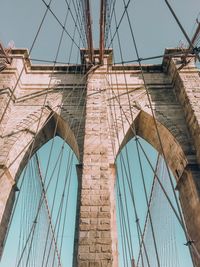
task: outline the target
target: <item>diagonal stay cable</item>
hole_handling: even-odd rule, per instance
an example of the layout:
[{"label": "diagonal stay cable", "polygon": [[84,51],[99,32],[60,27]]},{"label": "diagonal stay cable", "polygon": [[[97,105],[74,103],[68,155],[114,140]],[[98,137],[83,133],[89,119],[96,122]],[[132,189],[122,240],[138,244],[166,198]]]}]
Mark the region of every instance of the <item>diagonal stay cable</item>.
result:
[{"label": "diagonal stay cable", "polygon": [[81,26],[79,23],[79,29],[77,23],[78,25],[79,21],[77,21],[78,15],[76,8],[75,10],[75,5],[74,7],[76,18],[77,19],[75,19],[70,6],[72,1],[73,5],[74,5],[74,1],[72,0],[70,0],[70,2],[67,1],[69,0],[65,0],[65,2],[67,6],[69,13],[70,13],[75,26],[76,29],[77,27],[77,30],[83,45],[84,45],[84,41],[83,32],[81,32]]},{"label": "diagonal stay cable", "polygon": [[[41,202],[41,204],[40,203],[39,210],[42,204],[42,202]],[[63,140],[63,144],[65,142],[65,140]],[[47,191],[48,188],[46,190]],[[44,201],[42,200],[42,201]]]},{"label": "diagonal stay cable", "polygon": [[[160,186],[172,209],[178,221],[184,230],[184,227],[180,218],[177,212],[175,207],[173,205],[170,199],[161,182],[159,178],[156,174],[154,169],[148,157],[145,152],[143,147],[141,143],[139,141],[139,144],[149,164],[152,170],[155,174],[156,178],[157,179]],[[117,103],[119,104],[120,108],[122,111],[126,119],[129,124],[131,130],[134,136],[136,136],[136,134],[135,130],[133,126],[130,122],[120,102],[116,96]],[[109,81],[108,82],[109,84]]]},{"label": "diagonal stay cable", "polygon": [[[128,246],[129,254],[131,256],[130,259],[133,257],[133,253],[131,248],[132,244],[129,239],[131,238],[130,233],[130,226],[129,228],[130,224],[128,227],[128,229],[126,225],[124,227],[125,234],[127,238],[127,243],[126,241],[124,245],[127,246]],[[116,154],[115,149],[114,143],[112,146],[113,152],[115,154]],[[113,131],[111,129],[110,123],[109,125],[109,121],[108,120],[109,127],[109,131]],[[109,102],[111,100],[115,100],[112,98],[113,97],[109,98]],[[127,252],[126,254],[126,260],[127,262]],[[136,220],[136,224],[137,223],[140,221]],[[116,168],[117,172],[118,173],[118,168],[117,169]],[[111,105],[107,105],[110,107],[111,107]],[[111,109],[111,114],[112,114],[112,110]],[[115,111],[115,115],[116,117],[116,113]],[[126,212],[127,214],[127,210],[126,208]],[[127,231],[129,231],[129,235],[128,233]],[[117,173],[117,176],[118,178],[118,174]],[[112,135],[112,133],[109,134]],[[125,259],[123,256],[124,260],[125,260]],[[126,194],[125,197],[126,199]],[[123,238],[122,241],[123,243]],[[110,115],[112,116],[114,115]],[[109,91],[110,93],[110,90]],[[115,108],[115,105],[114,106]]]},{"label": "diagonal stay cable", "polygon": [[[125,169],[126,179],[128,183],[128,187],[130,191],[132,202],[134,210],[135,215],[135,219],[137,227],[138,236],[139,244],[140,242],[140,234],[142,234],[139,219],[137,213],[137,209],[135,204],[134,195],[132,191],[132,183],[129,181],[127,171],[125,167]],[[120,112],[122,118],[122,111],[123,111],[122,107],[120,103],[120,99],[118,94],[117,101],[120,106]],[[125,166],[123,158],[123,155],[120,155],[120,159],[121,165],[123,162],[124,166]],[[118,130],[116,130],[117,139],[119,144],[118,134]],[[147,253],[146,255],[148,266],[149,266],[148,258]],[[116,110],[115,112],[115,116],[114,120],[117,121],[116,116]],[[146,249],[144,243],[144,249],[145,253],[146,253]],[[113,89],[111,89],[114,95],[115,95]],[[123,118],[122,121],[122,126],[124,122],[123,123]],[[115,104],[114,106],[114,111],[115,109]],[[112,88],[112,85],[109,87]],[[111,98],[109,99],[113,99],[113,100],[115,99]],[[112,106],[110,105],[109,105],[110,107]],[[117,75],[116,78],[117,80]],[[119,97],[119,101],[118,99]]]},{"label": "diagonal stay cable", "polygon": [[57,243],[53,226],[51,213],[49,208],[47,196],[45,190],[44,182],[43,178],[39,161],[37,153],[35,154],[36,158],[36,162],[38,170],[38,172],[42,188],[43,195],[44,201],[46,207],[48,218],[49,223],[53,238],[54,245],[55,247],[55,251],[58,259],[59,265],[57,266],[61,267],[62,266],[61,261],[61,259]]},{"label": "diagonal stay cable", "polygon": [[[56,234],[56,240],[57,242],[60,226],[62,215],[63,207],[64,203],[65,191],[66,187],[65,189],[69,176],[68,175],[68,169],[66,169],[65,180],[65,185],[63,187],[61,194],[61,199],[59,205],[58,211],[55,220],[54,231]],[[53,240],[51,237],[50,247],[49,245],[48,253],[46,259],[45,267],[47,267],[49,262],[51,250],[52,248]],[[72,153],[70,150],[70,154],[68,158],[68,163],[71,157],[72,159]],[[43,267],[45,256],[45,254],[43,256],[43,260],[42,265]],[[54,250],[53,261],[54,263],[55,257],[55,252]],[[45,252],[46,254],[46,246],[45,248]],[[54,192],[55,193],[56,189]]]},{"label": "diagonal stay cable", "polygon": [[169,197],[161,181],[160,180],[160,179],[157,174],[158,173],[155,173],[153,166],[149,159],[149,158],[146,153],[144,149],[139,140],[138,139],[138,143],[145,157],[149,164],[149,165],[154,173],[157,180],[161,188],[169,203],[169,204],[174,212],[175,215],[179,223],[184,230],[184,226],[182,220],[181,220],[177,211]]},{"label": "diagonal stay cable", "polygon": [[[56,56],[54,61],[53,70],[54,72],[56,62],[58,57],[59,51],[60,49],[63,36],[63,34],[64,28],[61,34],[60,40],[59,42],[57,51]],[[48,90],[46,90],[45,93],[45,98],[44,103],[46,102],[47,94],[48,94]],[[50,77],[48,88],[49,89],[51,81],[51,79]],[[65,23],[66,23],[68,14],[68,12],[65,19]],[[41,115],[38,121],[38,125],[41,118]],[[47,10],[48,12],[48,9]],[[16,85],[17,87],[17,84]],[[34,137],[33,138],[34,140]]]},{"label": "diagonal stay cable", "polygon": [[[42,198],[38,207],[38,212],[37,210],[36,219],[38,217],[39,211],[42,205],[43,201],[43,200]],[[30,232],[28,236],[27,241],[25,245],[26,247],[28,243],[28,238],[29,240],[31,236],[31,232]],[[31,230],[32,231],[34,231],[34,227],[32,227]],[[25,249],[24,247],[24,250],[21,252],[24,253]],[[81,101],[81,97],[82,98],[81,96],[79,101]],[[62,141],[65,142],[65,140]],[[78,109],[78,104],[77,107]],[[84,90],[83,91],[84,93]]]},{"label": "diagonal stay cable", "polygon": [[[29,238],[31,238],[30,245],[28,253],[28,255],[26,264],[28,264],[30,252],[31,252],[32,242],[33,244],[33,238],[36,227],[36,223],[33,224],[34,227],[31,228],[30,234],[27,239],[27,243],[25,245],[23,250],[22,251],[21,256],[18,262],[17,267],[19,266],[23,257],[27,244],[28,244]],[[55,61],[56,62],[58,57],[61,45],[63,33],[62,33],[59,41],[55,57]],[[33,142],[31,146],[30,153],[28,159],[28,163],[30,160],[31,156],[34,146],[35,142],[36,138],[35,140],[36,135],[35,134]],[[37,133],[39,128],[43,113],[43,109],[42,108],[39,120],[37,126],[36,133]],[[43,106],[45,105],[47,98],[48,94],[48,90],[47,89],[44,99]],[[36,216],[34,221],[36,222],[39,215],[40,209],[38,209],[37,212]],[[52,77],[53,76],[51,74],[48,86],[49,89],[51,83]],[[52,74],[54,74],[53,73],[55,69],[55,63],[54,63]],[[24,175],[22,181],[23,183],[25,175],[26,171],[24,173]],[[25,169],[26,170],[28,165],[29,164],[27,164]],[[44,200],[42,197],[41,200]]]},{"label": "diagonal stay cable", "polygon": [[140,59],[138,57],[138,62],[140,62]]},{"label": "diagonal stay cable", "polygon": [[[67,6],[69,12],[71,16],[75,26],[76,29],[77,27],[77,30],[83,45],[84,45],[84,42],[82,34],[84,33],[81,33],[80,29],[78,28],[76,19],[75,19],[70,6],[71,2],[74,3],[74,1],[72,0],[70,0],[70,4],[68,1],[69,0],[65,0],[65,2]],[[78,15],[76,11],[75,9],[76,17],[78,17]]]},{"label": "diagonal stay cable", "polygon": [[[129,25],[132,39],[138,62],[140,69],[143,82],[150,108],[157,136],[160,146],[161,151],[165,162],[168,173],[171,186],[175,199],[179,215],[179,222],[183,222],[181,224],[183,228],[187,241],[189,240],[187,231],[185,226],[184,221],[180,207],[174,187],[171,175],[167,162],[164,150],[163,145],[158,127],[158,125],[155,116],[149,92],[146,81],[144,76],[144,72],[142,67],[140,59],[139,52],[136,41],[135,37],[131,23],[129,14],[127,9],[125,9]],[[190,255],[191,253],[191,258],[193,258],[193,256],[191,252],[191,248],[189,246]]]},{"label": "diagonal stay cable", "polygon": [[80,49],[80,47],[75,41],[72,37],[70,33],[69,33],[65,27],[61,22],[59,19],[52,10],[49,4],[47,4],[45,0],[41,0],[44,4],[46,7],[50,12],[61,27],[68,36],[78,49]]},{"label": "diagonal stay cable", "polygon": [[[155,173],[157,173],[159,161],[159,157],[160,157],[158,153],[155,169],[153,180],[151,187],[150,193],[148,201],[147,214],[146,212],[144,227],[143,229],[142,240],[139,246],[139,252],[138,256],[137,265],[139,264],[140,256],[141,258],[142,248],[142,243],[144,239],[145,234],[147,226],[148,219],[150,214],[150,209],[152,201],[153,193],[155,185],[156,180],[156,176]],[[136,140],[137,142],[137,137]]]},{"label": "diagonal stay cable", "polygon": [[[113,63],[114,66],[117,65],[132,63],[138,63],[140,61],[146,61],[156,59],[164,58],[165,56],[168,57],[178,57],[182,55],[190,53],[193,54],[193,51],[190,49],[184,49],[186,50],[174,52],[170,53],[157,55],[148,57],[142,57],[138,59],[135,58],[130,60],[118,61]],[[34,58],[30,57],[29,60],[37,62],[39,62],[54,63],[54,61],[52,60],[46,59],[42,59]],[[66,62],[62,61],[57,61],[56,64],[66,64]],[[19,58],[19,56],[15,56],[13,55],[9,57],[12,58]],[[75,63],[70,64],[73,65],[75,65]]]},{"label": "diagonal stay cable", "polygon": [[[122,165],[122,163],[120,160],[120,167],[122,175],[122,187],[124,199],[124,205],[123,205],[123,201],[121,201],[121,205],[126,207],[125,208],[123,207],[122,212],[121,212],[124,218],[126,212],[126,219],[124,219],[127,225],[125,229],[126,237],[126,242],[128,247],[129,257],[130,255],[130,260],[134,257],[133,250],[132,242],[131,237],[131,236],[130,217],[128,210],[128,202],[127,198],[125,182],[124,175],[124,169]],[[118,183],[120,191],[121,191],[120,186],[121,188],[119,181],[119,175],[117,170],[117,175]],[[123,211],[125,210],[125,212]]]},{"label": "diagonal stay cable", "polygon": [[[176,210],[168,196],[158,176],[155,174],[162,189],[165,194],[167,199],[168,199],[168,201],[172,208],[180,224],[182,225],[182,223]],[[120,102],[116,96],[116,99],[121,111],[123,112],[123,114],[125,117],[133,134],[137,139],[139,137],[136,137],[136,133],[134,128],[132,124],[130,122]],[[155,172],[152,164],[149,159],[149,158],[146,153],[141,143],[139,141],[139,144],[149,164],[153,172]]]},{"label": "diagonal stay cable", "polygon": [[121,205],[122,203],[121,194],[119,186],[119,180],[117,179],[116,187],[117,191],[117,201],[119,213],[119,217],[120,231],[122,243],[123,260],[124,266],[127,266],[128,264],[126,244],[125,235],[124,233],[125,231],[124,223],[122,217],[122,205]]},{"label": "diagonal stay cable", "polygon": [[110,18],[108,22],[107,31],[108,31],[105,41],[105,46],[107,46],[107,44],[109,36],[110,34],[110,39],[112,39],[111,26],[114,12],[116,3],[116,0],[114,0],[114,3],[111,3],[110,8],[112,7],[112,9],[110,11]]},{"label": "diagonal stay cable", "polygon": [[[125,172],[126,182],[127,180],[128,185],[128,189],[129,189],[133,207],[134,211],[135,220],[137,228],[137,232],[139,244],[140,244],[140,236],[142,236],[142,233],[136,205],[135,201],[135,197],[133,191],[132,179],[131,178],[129,161],[127,152],[127,148],[125,147],[126,154],[128,165],[128,173],[127,171],[124,160],[123,154],[120,155],[120,161],[123,165]],[[120,115],[122,124],[123,132],[125,131],[124,128],[124,122],[122,117],[122,113],[124,115],[127,121],[128,121],[128,119],[120,102],[119,91],[120,90],[117,90],[118,94],[117,97],[113,89],[112,84],[112,77],[111,80],[111,85],[107,77],[106,78],[107,82],[109,86],[110,89],[111,87],[112,94],[116,96],[115,97],[120,108]],[[119,134],[119,131],[117,124],[114,128],[117,138],[118,145],[120,145],[119,137],[118,132]],[[114,110],[114,118],[112,114],[112,108],[111,110],[111,114],[113,121],[118,121],[117,119],[115,107],[115,105],[113,102]],[[147,261],[148,267],[150,267],[149,261],[146,248],[144,243],[143,241],[144,250]],[[110,97],[108,101],[113,100],[114,102],[114,98]],[[117,75],[115,71],[116,79],[117,81]],[[118,87],[118,81],[117,83],[117,89]],[[114,149],[115,154],[116,156],[116,152]],[[109,106],[111,109],[111,104]],[[142,260],[143,262],[143,258],[142,256]]]},{"label": "diagonal stay cable", "polygon": [[67,214],[68,209],[68,205],[70,190],[71,183],[72,177],[72,164],[74,159],[74,155],[73,153],[71,161],[68,161],[68,166],[67,166],[69,174],[69,182],[66,195],[66,200],[64,214],[63,224],[61,236],[60,253],[61,256],[62,254],[62,249],[64,236],[64,232],[66,224]]},{"label": "diagonal stay cable", "polygon": [[[57,229],[56,240],[58,240],[58,238],[60,231],[60,227],[61,229],[61,231],[65,228],[66,224],[65,226],[66,212],[68,207],[67,204],[68,204],[69,188],[71,180],[72,162],[73,164],[74,155],[72,151],[70,151],[68,157],[67,166],[65,174],[65,179],[62,194],[61,198],[60,203],[62,203],[62,208],[60,212],[60,217],[57,223],[59,225],[55,225],[55,229],[54,227],[55,231],[57,226]],[[52,267],[54,266],[55,256],[55,252],[54,250],[54,255]],[[63,225],[61,225],[62,217],[63,214]],[[66,202],[64,202],[65,194],[66,196]],[[61,244],[60,246],[60,256],[61,254]],[[66,207],[65,205],[66,203]]]},{"label": "diagonal stay cable", "polygon": [[192,53],[192,50],[191,49],[187,49],[183,51],[179,51],[165,54],[159,55],[148,57],[141,57],[138,59],[127,60],[122,62],[115,62],[114,65],[128,63],[138,63],[140,60],[140,62],[145,61],[156,59],[167,57],[173,57],[180,56],[185,54]]},{"label": "diagonal stay cable", "polygon": [[[63,39],[64,34],[64,30],[66,26],[69,14],[69,8],[66,13],[64,23],[64,27],[63,27],[59,41],[57,50],[55,58],[55,61],[56,63],[60,50]],[[50,150],[48,161],[45,174],[44,183],[46,180],[47,174],[50,162],[51,155],[54,143],[54,137],[53,140]],[[56,123],[54,131],[53,136],[55,136],[57,130],[58,122],[58,116],[56,122]],[[73,42],[72,43],[73,45]],[[54,66],[55,68],[55,65]]]},{"label": "diagonal stay cable", "polygon": [[[114,33],[108,46],[108,48],[110,48],[112,43],[113,43],[113,41],[117,33],[119,28],[126,13],[126,11],[128,8],[131,0],[128,0],[128,1],[122,14],[117,26],[116,25],[116,29]],[[115,12],[115,9],[114,10]]]},{"label": "diagonal stay cable", "polygon": [[[36,225],[34,225],[37,220],[37,218],[39,214],[39,212],[42,206],[42,204],[44,200],[42,197],[40,200],[40,204],[39,202],[37,213],[34,221],[29,234],[27,238],[27,241],[26,242],[20,258],[19,261],[21,261],[24,253],[29,241],[32,236],[32,232],[34,232],[35,226]],[[48,188],[45,190],[46,193]],[[19,262],[18,265],[17,267],[19,266]],[[64,140],[63,140],[64,142],[66,141]]]},{"label": "diagonal stay cable", "polygon": [[186,39],[189,44],[189,45],[193,50],[193,51],[196,55],[199,61],[200,61],[200,58],[198,49],[195,48],[186,31],[179,20],[171,5],[169,4],[168,0],[164,0],[173,16],[175,19],[178,25]]},{"label": "diagonal stay cable", "polygon": [[[191,240],[187,232],[185,232],[185,225],[181,218],[180,219],[179,214],[174,206],[167,193],[160,179],[156,173],[155,172],[156,181],[157,179],[158,183],[162,190],[165,196],[177,219],[184,232],[187,239],[190,240]],[[138,143],[142,151],[152,170],[153,171],[154,169],[151,162],[150,161],[140,141],[138,141]],[[192,244],[192,248],[193,248],[195,252],[199,259],[200,257],[200,256],[194,244]],[[194,261],[193,257],[191,257],[194,267]]]},{"label": "diagonal stay cable", "polygon": [[[147,190],[145,182],[144,171],[143,169],[141,157],[138,145],[138,140],[136,137],[136,146],[138,158],[139,165],[141,174],[143,187],[145,198],[146,203],[148,212],[149,214],[150,225],[153,239],[153,242],[156,254],[156,258],[158,266],[158,267],[162,266],[160,264],[160,259],[159,257],[157,244],[155,235],[155,231],[153,223],[151,214],[148,203],[148,199]],[[157,167],[154,171],[154,174],[157,170]]]},{"label": "diagonal stay cable", "polygon": [[[123,108],[117,96],[116,98],[117,102],[125,117],[127,121],[134,136],[136,136],[135,128],[134,127],[134,122],[133,125],[132,124],[129,120],[129,118],[128,118],[126,113]],[[167,194],[166,195],[166,196],[171,206],[174,211],[177,218],[181,225],[182,225],[182,223],[176,211],[176,210],[168,197]],[[139,143],[142,149],[143,149],[143,154],[144,152],[145,156],[147,159],[153,171],[155,169],[153,168],[151,163],[142,146],[141,143]],[[164,189],[164,187],[163,187],[161,182],[159,180],[159,176],[158,178],[156,174],[156,176],[159,182],[165,193],[166,193]],[[138,62],[140,62],[139,55],[138,56]],[[107,79],[108,83],[110,82]],[[141,68],[142,70],[142,65]],[[115,94],[114,91],[113,93]],[[141,63],[140,64],[141,66]],[[143,71],[142,72],[143,74]],[[146,83],[145,84],[146,86]],[[152,108],[152,105],[151,106]]]},{"label": "diagonal stay cable", "polygon": [[[73,91],[73,90],[72,89],[72,91]],[[80,97],[80,99],[81,99],[81,98]],[[36,132],[37,132],[37,131],[36,130]],[[31,154],[31,153],[30,152],[30,154]]]},{"label": "diagonal stay cable", "polygon": [[[0,124],[1,124],[4,117],[7,111],[11,101],[15,92],[15,90],[16,90],[23,73],[25,69],[25,66],[23,66],[18,77],[16,82],[9,99],[5,107],[4,111],[1,116],[0,120]],[[43,24],[48,12],[48,8],[46,8],[46,9],[43,16],[40,24],[39,25],[38,29],[34,38],[31,46],[30,49],[29,55],[30,55],[34,47],[40,32],[43,25]],[[50,0],[48,6],[50,6],[53,0]]]},{"label": "diagonal stay cable", "polygon": [[78,4],[76,0],[76,2],[74,1],[72,1],[73,5],[76,15],[77,22],[79,25],[79,29],[83,36],[84,43],[83,44],[85,48],[86,46],[86,32],[84,26],[84,22],[83,24],[84,19],[82,15],[81,14],[81,4],[80,0]]},{"label": "diagonal stay cable", "polygon": [[[55,188],[53,193],[51,197],[52,199],[52,203],[50,212],[52,213],[50,214],[53,214],[55,209],[54,209],[56,202],[56,198],[58,190],[59,178],[60,178],[61,168],[63,157],[64,148],[64,144],[63,143],[61,148],[62,152],[58,166],[58,171],[56,179],[54,178],[56,180],[55,184]],[[47,232],[46,237],[45,246],[42,259],[42,267],[43,267],[44,261],[45,261],[45,257],[47,246],[48,239],[51,228],[51,226],[49,223]],[[53,237],[51,241],[52,243],[54,242]],[[50,249],[49,248],[49,253],[47,258],[48,258],[50,253]],[[54,231],[55,233],[55,229],[54,227]]]},{"label": "diagonal stay cable", "polygon": [[[14,159],[9,165],[8,168],[10,168],[15,162],[28,146],[34,142],[35,136],[37,133],[37,131],[36,131],[33,137],[30,141],[26,146],[26,147],[21,150]],[[67,97],[70,97],[73,93],[75,91],[76,87],[77,84],[74,84],[73,90],[71,90]],[[43,126],[45,126],[48,122],[53,117],[54,113],[53,111],[50,116],[44,124]],[[58,109],[62,109],[61,110],[63,109],[62,104],[61,106],[57,106],[53,108],[56,109],[54,108]],[[81,79],[82,80],[84,80],[87,75],[87,72],[86,75],[85,73]],[[5,171],[0,175],[0,179],[2,177],[5,172]],[[80,98],[80,102],[83,96],[83,94]],[[47,90],[45,92],[47,91],[48,93],[49,89],[48,87]],[[40,117],[38,120],[38,124],[40,119]],[[54,63],[55,65],[55,60]],[[40,104],[39,106],[41,106]],[[78,109],[78,106],[77,107]]]},{"label": "diagonal stay cable", "polygon": [[[164,150],[163,145],[158,127],[158,125],[155,116],[149,92],[144,75],[144,72],[141,63],[138,49],[135,37],[133,32],[133,28],[130,21],[130,17],[127,8],[126,10],[127,17],[129,24],[133,43],[138,60],[138,63],[141,71],[142,79],[144,83],[144,87],[146,92],[149,104],[153,119],[153,121],[155,128],[157,136],[160,146],[161,151],[164,159],[169,177],[170,182],[173,193],[178,211],[180,220],[182,222],[181,224],[183,228],[187,241],[190,240],[189,235],[185,226],[184,220],[183,217],[177,197],[173,184],[172,177],[170,172],[169,167],[167,163],[166,156]],[[191,252],[191,248],[189,247],[190,254],[193,261],[193,256]],[[196,253],[196,250],[194,250],[198,257],[200,256]]]}]

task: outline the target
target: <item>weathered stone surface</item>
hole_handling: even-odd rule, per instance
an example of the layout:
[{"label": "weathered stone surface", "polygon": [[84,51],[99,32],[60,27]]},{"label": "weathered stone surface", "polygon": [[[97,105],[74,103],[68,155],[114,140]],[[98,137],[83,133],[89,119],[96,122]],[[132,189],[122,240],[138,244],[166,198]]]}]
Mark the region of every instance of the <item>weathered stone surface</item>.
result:
[{"label": "weathered stone surface", "polygon": [[[200,204],[199,200],[200,186],[200,173],[199,169],[200,159],[200,83],[199,73],[192,61],[188,65],[179,70],[181,58],[175,57],[171,59],[166,56],[163,65],[143,66],[144,76],[157,126],[157,131],[139,66],[112,66],[111,54],[107,54],[104,59],[105,65],[86,75],[80,66],[59,66],[54,69],[50,66],[32,66],[24,57],[25,50],[12,50],[18,57],[14,59],[12,65],[0,73],[0,113],[3,117],[0,124],[0,167],[2,166],[0,176],[0,237],[1,247],[5,234],[14,198],[14,185],[31,155],[56,134],[62,137],[69,144],[76,154],[80,162],[77,168],[79,180],[79,191],[78,198],[74,266],[85,267],[96,266],[101,267],[118,266],[117,255],[117,238],[114,191],[115,175],[115,158],[127,142],[135,135],[141,136],[156,148],[160,153],[164,151],[165,157],[176,179],[185,220],[190,238],[196,240],[195,247],[200,254]],[[16,82],[23,67],[23,61],[26,64],[19,83]],[[200,265],[195,252],[196,267]],[[4,111],[9,100],[8,110]],[[162,143],[158,140],[158,131]]]},{"label": "weathered stone surface", "polygon": [[9,220],[14,202],[15,194],[15,185],[14,181],[8,171],[4,169],[0,169],[0,174],[2,175],[0,179],[0,255],[2,254],[3,250],[5,234],[7,230]]},{"label": "weathered stone surface", "polygon": [[[100,92],[104,87],[105,80],[100,81],[91,74],[89,80],[87,87],[86,119],[85,124],[85,134],[83,154],[82,187],[80,205],[80,214],[79,227],[80,231],[78,243],[79,242],[77,260],[78,266],[87,260],[88,260],[89,266],[103,266],[103,261],[108,260],[113,263],[113,266],[117,266],[116,248],[112,250],[112,243],[116,243],[117,239],[111,234],[111,226],[116,230],[115,220],[111,221],[112,214],[111,207],[111,202],[114,197],[114,177],[112,170],[114,161],[109,131],[105,134],[105,129],[109,129],[108,122],[108,118],[105,112],[107,108],[106,96],[105,92]],[[89,245],[89,253],[85,253],[83,247],[85,245],[87,249]],[[101,235],[101,231],[109,233],[106,235]],[[99,93],[95,94],[96,90]],[[110,187],[113,183],[113,188]],[[102,209],[106,206],[105,210]]]}]

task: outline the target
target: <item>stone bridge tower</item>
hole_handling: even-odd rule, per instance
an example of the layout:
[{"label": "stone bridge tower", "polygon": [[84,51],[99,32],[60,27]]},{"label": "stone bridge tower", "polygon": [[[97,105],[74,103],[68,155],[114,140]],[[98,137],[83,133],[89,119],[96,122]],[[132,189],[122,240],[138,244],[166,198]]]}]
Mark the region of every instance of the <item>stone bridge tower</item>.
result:
[{"label": "stone bridge tower", "polygon": [[[0,130],[0,250],[2,254],[5,235],[15,197],[16,183],[20,174],[33,153],[56,134],[63,138],[71,147],[81,163],[77,167],[79,182],[79,195],[77,211],[77,218],[76,237],[74,251],[74,266],[85,267],[118,266],[114,192],[115,174],[115,158],[125,144],[136,134],[148,141],[156,149],[162,154],[161,148],[143,81],[140,68],[135,65],[124,66],[120,65],[112,66],[112,50],[105,51],[104,64],[100,66],[94,66],[88,71],[81,66],[66,66],[32,65],[27,57],[27,51],[20,49],[12,49],[13,63],[0,73],[0,115],[1,119]],[[180,196],[180,200],[186,224],[190,238],[195,240],[195,248],[200,254],[200,172],[199,168],[200,160],[200,76],[192,58],[188,65],[181,68],[181,55],[172,57],[168,55],[178,51],[172,50],[167,50],[162,65],[142,65],[144,76],[150,97],[157,126],[161,139],[167,162],[175,177]],[[87,50],[82,50],[82,63],[87,63]],[[197,253],[193,253],[196,260],[196,266],[200,266]],[[97,57],[99,51],[95,51]]]}]

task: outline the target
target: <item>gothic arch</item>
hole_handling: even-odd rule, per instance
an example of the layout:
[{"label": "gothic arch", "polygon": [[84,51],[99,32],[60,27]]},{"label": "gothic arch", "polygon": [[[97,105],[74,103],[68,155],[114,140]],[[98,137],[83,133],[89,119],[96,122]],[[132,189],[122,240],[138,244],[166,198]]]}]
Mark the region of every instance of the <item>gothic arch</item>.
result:
[{"label": "gothic arch", "polygon": [[29,127],[22,130],[17,139],[15,135],[15,137],[12,141],[12,146],[7,156],[6,166],[1,170],[0,189],[1,189],[0,196],[0,203],[4,203],[4,207],[1,211],[0,218],[1,216],[0,238],[0,252],[1,256],[4,245],[4,239],[6,234],[7,228],[15,198],[16,184],[22,172],[32,155],[46,143],[56,135],[61,137],[71,148],[79,160],[79,148],[76,140],[75,135],[67,122],[57,113],[51,110],[46,110],[43,114],[41,121],[41,125],[37,131],[38,120],[35,120],[35,113],[32,119],[29,119]]},{"label": "gothic arch", "polygon": [[[188,163],[188,161],[181,144],[177,140],[167,127],[157,120],[157,124],[158,130],[163,147],[167,162],[175,177],[176,177],[177,182],[179,177],[183,172]],[[136,134],[144,139],[149,143],[162,155],[162,150],[160,144],[154,121],[152,115],[144,111],[140,111],[135,118],[133,125],[131,127],[127,127],[127,131],[124,136],[124,138],[120,144],[118,154],[122,149],[134,135],[133,130],[131,129],[135,128]]]},{"label": "gothic arch", "polygon": [[[200,216],[199,189],[198,178],[200,174],[199,168],[196,161],[190,162],[190,159],[188,157],[187,152],[185,144],[180,142],[171,132],[165,125],[157,120],[156,122],[163,147],[167,163],[173,174],[176,180],[176,188],[179,192],[179,197],[186,225],[189,235],[189,239],[195,240],[195,248],[199,253],[200,249],[200,233],[195,230],[199,228],[200,222]],[[137,136],[140,136],[153,146],[161,155],[162,152],[155,125],[152,115],[144,111],[140,111],[140,113],[136,117],[134,122],[134,126]],[[120,152],[130,139],[134,137],[132,125],[127,131],[122,142],[119,147],[118,154]],[[195,261],[197,256],[193,250]]]},{"label": "gothic arch", "polygon": [[[27,148],[22,159],[18,165],[19,166],[17,171],[15,177],[17,180],[27,163],[29,158],[46,143],[55,136],[58,136],[62,138],[71,148],[75,154],[78,159],[79,159],[79,150],[77,142],[75,136],[68,123],[58,114],[54,112],[53,112],[48,115],[46,122],[47,121],[44,125],[36,135],[35,141],[31,142],[31,143]],[[19,144],[15,143],[17,144],[15,145],[19,147]],[[17,141],[20,142],[21,140]],[[25,146],[27,145],[26,143]]]}]

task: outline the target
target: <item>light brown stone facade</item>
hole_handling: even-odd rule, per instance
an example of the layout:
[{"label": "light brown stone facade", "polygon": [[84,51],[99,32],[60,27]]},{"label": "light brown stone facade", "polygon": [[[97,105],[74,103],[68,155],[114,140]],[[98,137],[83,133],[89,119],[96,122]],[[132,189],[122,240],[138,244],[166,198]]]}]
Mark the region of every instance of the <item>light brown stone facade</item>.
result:
[{"label": "light brown stone facade", "polygon": [[[115,158],[125,144],[136,134],[142,137],[155,147],[160,153],[162,152],[139,66],[112,66],[112,51],[107,51],[103,66],[95,67],[86,74],[81,66],[58,66],[54,69],[50,66],[32,66],[26,58],[26,50],[13,50],[14,59],[12,65],[0,73],[0,111],[2,115],[7,102],[12,98],[0,126],[0,166],[1,170],[0,185],[0,236],[1,250],[14,199],[15,189],[15,183],[31,155],[53,136],[56,127],[56,134],[64,138],[74,151],[79,159],[80,164],[77,168],[79,179],[79,190],[76,239],[75,241],[74,266],[85,267],[118,266],[114,189],[115,177]],[[200,182],[200,173],[199,169],[200,159],[200,107],[199,96],[200,82],[199,71],[194,67],[193,60],[185,67],[179,70],[181,57],[170,58],[166,55],[163,65],[143,65],[144,74],[166,159],[176,179],[183,212],[190,238],[195,240],[195,247],[200,253],[200,204],[199,200]],[[17,80],[25,63],[25,67],[19,81]],[[196,266],[200,266],[195,252]]]}]

